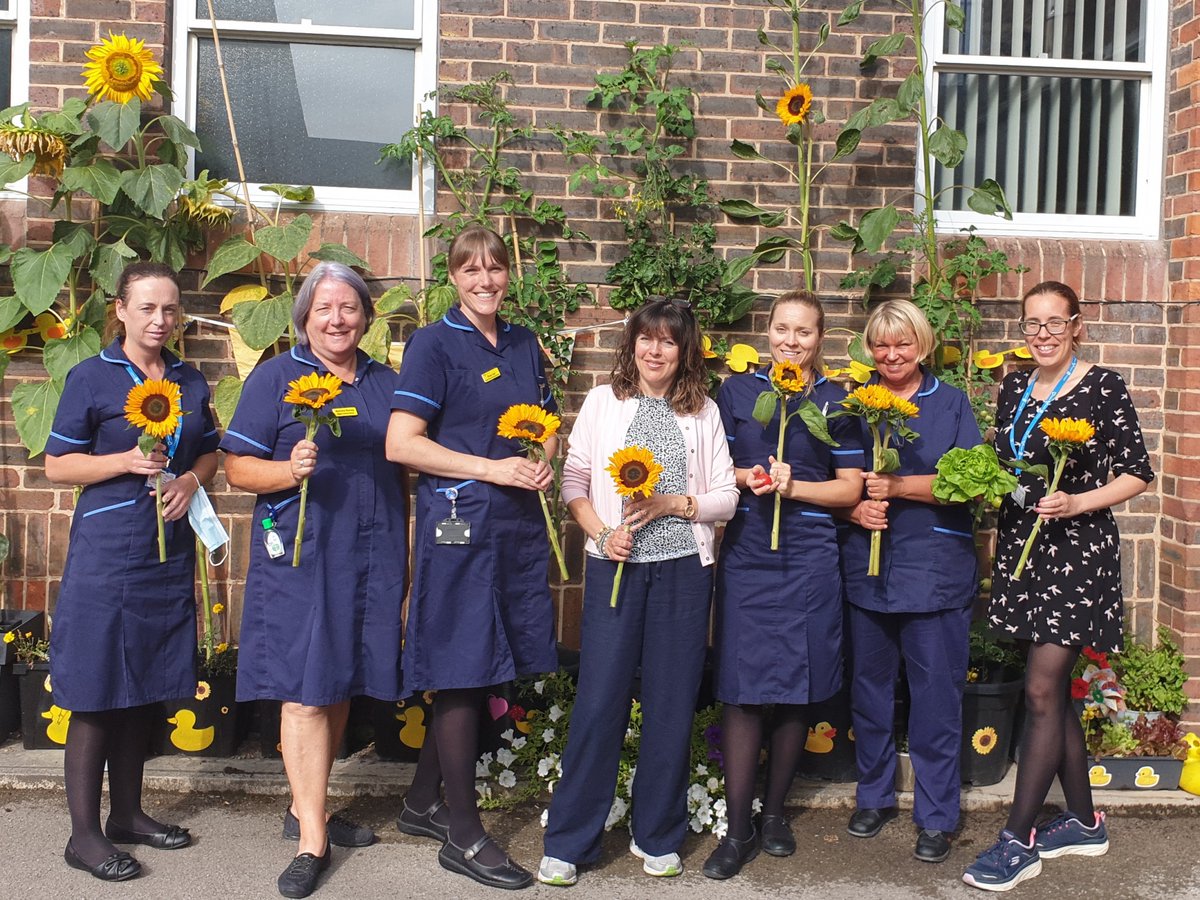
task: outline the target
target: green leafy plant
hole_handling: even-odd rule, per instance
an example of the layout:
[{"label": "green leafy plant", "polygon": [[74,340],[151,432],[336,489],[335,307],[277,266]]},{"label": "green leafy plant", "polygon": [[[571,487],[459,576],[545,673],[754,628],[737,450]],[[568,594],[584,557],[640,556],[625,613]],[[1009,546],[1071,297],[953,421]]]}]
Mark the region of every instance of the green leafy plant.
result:
[{"label": "green leafy plant", "polygon": [[1126,705],[1132,710],[1159,711],[1175,715],[1181,714],[1187,707],[1188,701],[1184,688],[1188,678],[1184,658],[1177,643],[1172,639],[1170,629],[1159,625],[1156,644],[1150,645],[1142,643],[1127,635],[1124,651],[1111,657],[1113,668],[1125,692]]},{"label": "green leafy plant", "polygon": [[581,162],[568,181],[571,192],[585,186],[596,196],[610,199],[625,231],[624,255],[607,271],[606,278],[614,287],[608,301],[615,309],[633,309],[655,296],[675,296],[689,301],[703,327],[734,322],[747,313],[757,295],[727,277],[725,260],[713,249],[718,234],[710,218],[715,206],[706,180],[688,171],[684,154],[696,134],[693,90],[672,82],[672,65],[680,47],[667,45],[639,49],[636,41],[625,43],[629,56],[623,68],[614,74],[599,74],[586,102],[611,114],[612,126],[601,135],[559,128],[554,130],[569,162]]},{"label": "green leafy plant", "polygon": [[993,683],[1012,679],[1019,676],[1024,671],[1025,661],[1014,642],[997,638],[990,633],[985,622],[981,620],[973,623],[969,632],[967,682],[972,683]]},{"label": "green leafy plant", "polygon": [[1018,486],[1018,478],[1002,465],[993,447],[985,442],[969,449],[952,448],[940,458],[936,466],[937,474],[931,486],[933,496],[943,503],[972,503],[977,523],[986,508],[999,509],[1003,499]]},{"label": "green leafy plant", "polygon": [[9,652],[15,662],[30,665],[39,662],[49,662],[49,641],[31,632],[9,631],[3,634],[3,641],[8,647]]},{"label": "green leafy plant", "polygon": [[1186,758],[1188,748],[1183,730],[1177,721],[1165,715],[1151,717],[1141,714],[1132,720],[1092,719],[1085,722],[1085,738],[1089,755],[1096,757],[1168,757],[1182,760]]}]

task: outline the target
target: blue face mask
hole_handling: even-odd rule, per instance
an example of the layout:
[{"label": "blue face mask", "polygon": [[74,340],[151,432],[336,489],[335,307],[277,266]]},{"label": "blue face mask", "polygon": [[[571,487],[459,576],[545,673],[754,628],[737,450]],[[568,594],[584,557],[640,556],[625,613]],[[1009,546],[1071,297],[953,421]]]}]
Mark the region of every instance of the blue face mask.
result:
[{"label": "blue face mask", "polygon": [[192,496],[188,510],[188,518],[193,530],[209,552],[209,559],[213,566],[218,566],[225,561],[224,555],[219,562],[213,558],[213,554],[230,542],[230,537],[218,518],[205,490],[201,486]]}]

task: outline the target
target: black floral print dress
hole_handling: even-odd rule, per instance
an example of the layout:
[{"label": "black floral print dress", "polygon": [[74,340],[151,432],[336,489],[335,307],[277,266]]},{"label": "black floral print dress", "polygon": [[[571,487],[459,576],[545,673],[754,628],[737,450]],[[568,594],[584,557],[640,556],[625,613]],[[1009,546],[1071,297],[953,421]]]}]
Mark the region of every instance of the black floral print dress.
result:
[{"label": "black floral print dress", "polygon": [[[1019,580],[1011,576],[1036,520],[1035,505],[1046,492],[1046,485],[1036,476],[1023,472],[1019,478],[1027,493],[1023,507],[1011,496],[1005,499],[1000,514],[988,620],[995,631],[1015,638],[1075,647],[1091,646],[1099,651],[1118,652],[1123,646],[1123,603],[1118,531],[1111,509],[1044,522]],[[1097,429],[1093,439],[1070,455],[1058,488],[1068,493],[1080,493],[1101,487],[1118,474],[1130,474],[1149,483],[1154,477],[1133,404],[1122,377],[1110,370],[1093,366],[1073,389],[1055,398],[1043,418],[1085,418]],[[1017,423],[1013,419],[1032,373],[1028,371],[1009,374],[1002,384],[998,400],[995,448],[1002,459],[1015,459],[1021,439],[1043,402],[1030,398]],[[1035,425],[1026,443],[1023,458],[1034,464],[1046,464],[1052,476],[1054,465],[1045,433]]]}]

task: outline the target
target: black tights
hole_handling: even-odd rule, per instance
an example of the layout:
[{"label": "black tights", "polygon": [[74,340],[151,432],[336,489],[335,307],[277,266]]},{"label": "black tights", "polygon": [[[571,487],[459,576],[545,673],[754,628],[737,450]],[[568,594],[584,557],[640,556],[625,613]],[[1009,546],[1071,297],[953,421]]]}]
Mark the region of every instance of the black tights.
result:
[{"label": "black tights", "polygon": [[1068,810],[1089,827],[1094,821],[1094,813],[1083,730],[1070,699],[1070,675],[1079,653],[1078,649],[1049,644],[1033,644],[1028,651],[1025,684],[1028,716],[1022,742],[1013,802],[1006,827],[1023,842],[1027,841],[1056,774],[1064,793]]},{"label": "black tights", "polygon": [[106,763],[108,768],[110,800],[110,820],[127,829],[147,833],[162,830],[163,826],[144,812],[141,805],[144,764],[152,721],[152,705],[125,709],[73,713],[69,724],[64,760],[65,787],[72,828],[71,843],[79,857],[92,866],[102,862],[117,850],[104,835],[100,823],[100,809],[103,777]]},{"label": "black tights", "polygon": [[[484,688],[464,689],[439,690],[434,698],[432,726],[427,730],[412,784],[406,800],[410,809],[423,813],[439,799],[439,786],[444,783],[446,809],[449,815],[450,840],[457,847],[467,849],[485,834],[476,803],[475,779],[476,761],[479,754],[478,743],[479,720],[484,696]],[[475,858],[486,867],[504,862],[505,854],[494,843],[488,842]]]},{"label": "black tights", "polygon": [[[746,840],[752,833],[752,810],[763,731],[763,706],[724,704],[722,708],[722,753],[724,762],[728,833],[734,840]],[[763,812],[767,815],[782,815],[787,794],[791,786],[806,738],[806,706],[778,704],[774,706],[774,722],[771,734]]]}]

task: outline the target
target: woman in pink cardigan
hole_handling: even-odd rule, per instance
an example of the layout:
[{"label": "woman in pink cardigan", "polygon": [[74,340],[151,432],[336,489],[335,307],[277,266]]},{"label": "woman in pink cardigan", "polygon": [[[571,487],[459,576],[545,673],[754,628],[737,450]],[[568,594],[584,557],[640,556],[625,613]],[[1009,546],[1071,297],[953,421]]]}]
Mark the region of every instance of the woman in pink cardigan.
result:
[{"label": "woman in pink cardigan", "polygon": [[[651,876],[672,876],[683,871],[678,851],[687,830],[686,802],[691,728],[706,647],[712,589],[714,523],[731,518],[739,495],[720,415],[709,397],[699,329],[689,307],[664,299],[644,305],[628,320],[609,383],[588,393],[572,431],[563,476],[563,497],[588,538],[579,686],[563,762],[563,777],[554,790],[538,879],[546,884],[574,885],[578,866],[598,859],[605,822],[613,801],[621,746],[628,723],[635,674],[640,666],[643,721],[639,765],[633,788],[631,851]],[[664,469],[650,498],[622,501],[606,468],[613,453],[631,445],[649,448]],[[615,608],[610,602],[617,565],[625,563]]]}]

